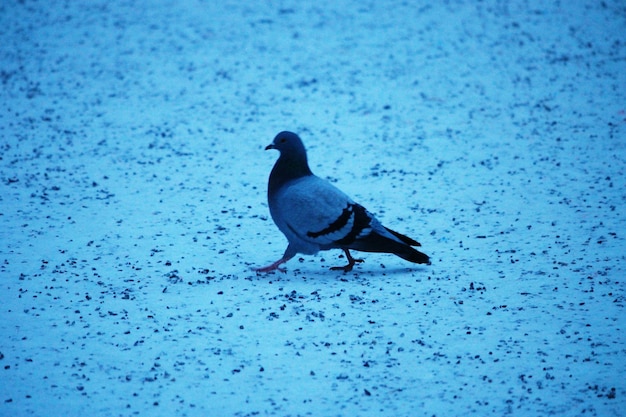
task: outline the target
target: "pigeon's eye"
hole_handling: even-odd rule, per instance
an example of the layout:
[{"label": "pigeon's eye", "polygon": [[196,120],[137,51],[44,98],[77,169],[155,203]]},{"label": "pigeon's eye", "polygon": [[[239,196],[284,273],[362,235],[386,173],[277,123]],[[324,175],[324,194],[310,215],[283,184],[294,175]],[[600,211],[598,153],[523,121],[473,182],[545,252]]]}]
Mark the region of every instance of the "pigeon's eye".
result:
[{"label": "pigeon's eye", "polygon": [[285,138],[281,138],[280,141],[280,143],[285,143],[286,141],[286,139]]}]

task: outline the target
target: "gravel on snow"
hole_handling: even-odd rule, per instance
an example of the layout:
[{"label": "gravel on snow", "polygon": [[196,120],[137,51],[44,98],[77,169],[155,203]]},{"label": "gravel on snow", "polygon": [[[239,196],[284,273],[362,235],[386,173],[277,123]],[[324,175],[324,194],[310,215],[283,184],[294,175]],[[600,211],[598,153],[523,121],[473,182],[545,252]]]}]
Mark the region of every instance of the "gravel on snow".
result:
[{"label": "gravel on snow", "polygon": [[[45,2],[7,0],[0,5],[0,296],[0,415],[326,415],[450,416],[455,415],[552,415],[619,416],[626,407],[625,273],[626,193],[626,6],[619,0],[564,2],[525,1],[381,2],[207,2],[196,0]],[[267,178],[277,154],[262,151],[279,130],[297,131],[307,145],[313,171],[332,181],[394,229],[420,240],[434,265],[417,267],[385,254],[363,254],[366,261],[346,275],[327,269],[342,262],[339,250],[291,260],[285,274],[256,275],[250,269],[279,258],[287,242],[270,220],[265,196]]]}]

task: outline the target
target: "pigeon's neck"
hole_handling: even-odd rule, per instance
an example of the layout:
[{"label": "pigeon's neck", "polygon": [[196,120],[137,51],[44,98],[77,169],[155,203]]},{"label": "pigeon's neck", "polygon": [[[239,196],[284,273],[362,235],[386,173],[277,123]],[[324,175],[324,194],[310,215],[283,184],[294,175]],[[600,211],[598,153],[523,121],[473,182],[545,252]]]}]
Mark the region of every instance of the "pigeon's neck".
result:
[{"label": "pigeon's neck", "polygon": [[312,175],[312,172],[309,167],[306,156],[300,157],[285,157],[281,155],[272,169],[269,180],[268,193],[271,194],[278,190],[285,184],[296,179],[307,176]]}]

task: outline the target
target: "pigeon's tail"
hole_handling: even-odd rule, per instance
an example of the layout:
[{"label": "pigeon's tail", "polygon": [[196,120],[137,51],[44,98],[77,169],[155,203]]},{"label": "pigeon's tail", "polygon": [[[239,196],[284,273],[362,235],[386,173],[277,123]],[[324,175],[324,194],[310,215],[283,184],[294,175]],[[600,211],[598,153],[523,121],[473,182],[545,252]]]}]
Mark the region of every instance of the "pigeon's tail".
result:
[{"label": "pigeon's tail", "polygon": [[430,265],[431,263],[429,256],[409,246],[405,246],[400,250],[392,252],[396,255],[410,262],[421,264],[426,264]]},{"label": "pigeon's tail", "polygon": [[421,246],[421,244],[413,239],[409,237],[390,229],[385,227],[385,229],[401,241],[407,245],[401,245],[401,247],[394,251],[392,253],[410,262],[421,264],[431,264],[429,256],[419,251],[412,248],[411,246]]},{"label": "pigeon's tail", "polygon": [[408,245],[413,246],[421,246],[421,244],[413,239],[407,236],[385,227],[385,229],[396,237],[400,240]]},{"label": "pigeon's tail", "polygon": [[349,248],[366,252],[380,252],[391,253],[410,262],[420,264],[431,264],[429,256],[413,248],[412,246],[421,246],[420,243],[406,236],[387,228],[384,228],[394,237],[376,232],[371,233],[365,237],[361,237],[354,242]]}]

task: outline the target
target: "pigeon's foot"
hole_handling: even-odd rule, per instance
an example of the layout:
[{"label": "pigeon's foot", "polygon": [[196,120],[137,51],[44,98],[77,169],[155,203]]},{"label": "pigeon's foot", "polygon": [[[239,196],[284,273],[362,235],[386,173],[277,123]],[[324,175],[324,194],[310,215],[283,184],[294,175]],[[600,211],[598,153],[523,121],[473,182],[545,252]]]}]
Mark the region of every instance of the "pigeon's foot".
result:
[{"label": "pigeon's foot", "polygon": [[286,262],[292,258],[286,258],[284,257],[271,264],[264,267],[257,268],[253,268],[254,271],[258,273],[264,273],[271,272],[277,270],[283,273],[287,270],[279,266]]},{"label": "pigeon's foot", "polygon": [[349,263],[348,264],[344,266],[332,267],[329,269],[334,270],[342,270],[345,272],[350,272],[353,268],[356,263],[361,263],[365,261],[362,259],[357,259],[353,258],[349,251],[350,250],[344,249],[347,258]]},{"label": "pigeon's foot", "polygon": [[270,272],[277,271],[284,273],[286,273],[286,269],[278,266],[284,262],[280,262],[278,261],[264,267],[254,268],[252,270],[258,273],[266,273]]},{"label": "pigeon's foot", "polygon": [[284,273],[286,273],[286,269],[280,267],[274,263],[265,267],[253,268],[253,272],[254,271],[258,273],[266,273],[270,272],[277,271]]}]

